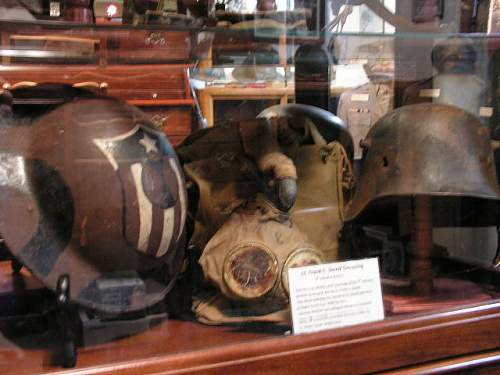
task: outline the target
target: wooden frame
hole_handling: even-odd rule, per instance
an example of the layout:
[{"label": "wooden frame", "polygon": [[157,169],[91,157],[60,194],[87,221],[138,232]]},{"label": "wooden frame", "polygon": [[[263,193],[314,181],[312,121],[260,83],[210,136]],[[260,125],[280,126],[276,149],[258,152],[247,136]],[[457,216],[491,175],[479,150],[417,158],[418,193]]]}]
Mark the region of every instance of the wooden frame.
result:
[{"label": "wooden frame", "polygon": [[[393,373],[442,373],[459,370],[483,368],[481,373],[494,373],[500,369],[500,301],[453,310],[402,318],[389,318],[384,321],[311,334],[269,338],[269,334],[240,330],[236,327],[207,327],[194,322],[169,320],[143,334],[101,345],[79,349],[77,368],[57,373],[78,374],[120,375],[151,374],[201,374],[205,375],[234,374],[242,375],[267,374],[333,374],[371,373],[386,371]],[[3,375],[34,372],[41,374],[52,372],[57,368],[50,365],[49,351],[30,349],[24,353],[25,361],[0,364]],[[2,352],[3,358],[13,357],[15,353]]]},{"label": "wooden frame", "polygon": [[208,126],[214,126],[214,100],[250,100],[273,99],[279,99],[281,105],[287,104],[289,96],[293,96],[293,87],[269,87],[263,88],[241,87],[208,87],[198,92],[199,103],[203,114],[207,121]]}]

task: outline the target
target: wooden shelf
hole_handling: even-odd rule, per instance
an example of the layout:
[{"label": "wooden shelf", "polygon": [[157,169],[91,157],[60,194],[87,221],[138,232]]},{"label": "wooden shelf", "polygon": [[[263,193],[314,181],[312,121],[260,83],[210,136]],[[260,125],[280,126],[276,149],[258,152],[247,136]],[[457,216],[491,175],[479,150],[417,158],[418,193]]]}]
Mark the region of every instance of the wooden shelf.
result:
[{"label": "wooden shelf", "polygon": [[[206,326],[192,321],[168,320],[143,333],[130,337],[105,343],[79,348],[77,367],[73,369],[63,369],[53,364],[54,345],[58,344],[56,335],[50,332],[21,339],[23,345],[15,345],[3,337],[0,343],[0,372],[4,375],[13,375],[37,373],[120,375],[151,374],[234,374],[243,375],[266,374],[333,374],[371,373],[386,371],[393,373],[443,373],[454,370],[482,368],[483,373],[495,373],[500,367],[500,301],[487,303],[428,314],[387,318],[380,322],[349,327],[312,334],[286,336],[268,326],[236,327],[220,327]],[[36,284],[28,280],[27,284],[34,288]],[[4,281],[2,291],[9,284]]]},{"label": "wooden shelf", "polygon": [[[500,369],[500,300],[493,300],[488,303],[459,307],[455,309],[424,314],[388,317],[383,321],[303,335],[282,335],[285,330],[263,325],[241,326],[206,326],[193,321],[168,320],[142,333],[126,338],[79,348],[77,367],[73,369],[64,369],[54,364],[53,353],[59,342],[55,332],[44,332],[19,338],[20,344],[0,335],[0,373],[4,375],[64,373],[69,374],[118,374],[122,375],[149,374],[234,374],[243,375],[266,374],[336,374],[369,373],[400,370],[404,373],[443,373],[453,370],[477,368],[487,366],[483,371],[494,371]],[[32,292],[42,286],[30,273],[23,269],[22,277],[24,281],[13,283],[7,261],[0,264],[0,298],[13,289],[20,293],[19,287]]]},{"label": "wooden shelf", "polygon": [[[389,319],[383,322],[306,335],[272,338],[254,336],[251,342],[252,335],[225,328],[206,327],[192,323],[170,321],[166,323],[167,337],[161,337],[160,342],[148,341],[148,347],[163,343],[162,348],[169,348],[164,341],[174,339],[178,344],[185,347],[184,352],[166,353],[154,358],[128,361],[120,364],[108,364],[100,367],[99,374],[128,374],[165,373],[236,374],[313,374],[369,373],[397,368],[440,359],[499,348],[500,344],[498,332],[500,325],[500,303],[494,303],[454,311],[414,317],[409,319]],[[204,347],[199,348],[199,340],[205,341]],[[497,351],[493,356],[500,362]]]}]

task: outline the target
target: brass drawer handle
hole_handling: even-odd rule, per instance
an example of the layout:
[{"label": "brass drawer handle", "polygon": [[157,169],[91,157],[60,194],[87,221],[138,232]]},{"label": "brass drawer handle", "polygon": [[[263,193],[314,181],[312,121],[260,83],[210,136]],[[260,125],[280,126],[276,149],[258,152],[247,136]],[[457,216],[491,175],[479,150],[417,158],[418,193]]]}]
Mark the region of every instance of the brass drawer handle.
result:
[{"label": "brass drawer handle", "polygon": [[99,89],[100,87],[99,83],[97,82],[85,81],[87,82],[81,82],[75,83],[74,82],[73,87],[77,88],[86,87],[90,88]]},{"label": "brass drawer handle", "polygon": [[164,124],[167,120],[169,116],[167,115],[155,114],[157,115],[155,115],[151,117],[151,121],[155,128],[162,130],[163,130]]},{"label": "brass drawer handle", "polygon": [[145,45],[150,46],[148,45],[159,46],[165,46],[166,44],[166,40],[163,34],[164,33],[156,32],[151,32],[148,37],[145,38]]},{"label": "brass drawer handle", "polygon": [[95,46],[100,44],[100,40],[96,39],[77,37],[66,36],[54,35],[11,35],[8,39],[15,41],[30,41],[53,42],[68,42],[79,43],[88,45]]},{"label": "brass drawer handle", "polygon": [[4,88],[13,89],[31,87],[36,87],[38,84],[36,82],[28,81],[22,81],[14,84],[9,87],[5,87],[5,85],[4,84]]},{"label": "brass drawer handle", "polygon": [[100,83],[91,81],[84,81],[86,82],[82,82],[74,83],[72,86],[75,88],[86,88],[88,89],[97,91],[100,95],[106,95],[108,87],[108,83],[104,82]]}]

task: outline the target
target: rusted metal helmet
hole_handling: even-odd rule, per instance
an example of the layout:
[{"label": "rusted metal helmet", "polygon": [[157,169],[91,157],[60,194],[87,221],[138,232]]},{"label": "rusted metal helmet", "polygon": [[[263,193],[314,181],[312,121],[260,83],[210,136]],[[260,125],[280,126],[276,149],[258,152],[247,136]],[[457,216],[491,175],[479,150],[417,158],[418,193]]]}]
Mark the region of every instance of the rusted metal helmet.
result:
[{"label": "rusted metal helmet", "polygon": [[117,100],[109,99],[83,99],[62,106],[43,116],[31,126],[13,126],[0,129],[0,234],[14,256],[49,288],[55,291],[60,277],[69,277],[71,300],[87,307],[110,313],[126,312],[145,308],[161,300],[171,288],[183,261],[184,224],[186,216],[186,190],[181,168],[174,151],[163,134],[155,130],[145,115],[137,109]]},{"label": "rusted metal helmet", "polygon": [[375,124],[362,142],[363,154],[356,191],[346,213],[346,221],[359,220],[369,223],[382,223],[384,217],[397,220],[397,212],[389,208],[402,209],[401,200],[419,195],[428,195],[433,197],[433,219],[434,225],[458,226],[463,225],[487,225],[496,224],[496,205],[491,202],[500,199],[500,193],[496,177],[495,167],[488,129],[482,125],[476,117],[459,108],[440,104],[416,104],[400,108],[386,115]]}]

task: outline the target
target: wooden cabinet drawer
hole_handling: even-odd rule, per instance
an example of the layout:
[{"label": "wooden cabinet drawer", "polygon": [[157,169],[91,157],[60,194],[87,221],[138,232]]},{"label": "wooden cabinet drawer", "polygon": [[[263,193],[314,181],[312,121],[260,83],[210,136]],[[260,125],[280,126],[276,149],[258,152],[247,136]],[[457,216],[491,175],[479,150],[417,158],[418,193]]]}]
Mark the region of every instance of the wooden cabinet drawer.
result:
[{"label": "wooden cabinet drawer", "polygon": [[192,115],[192,108],[189,106],[176,107],[143,107],[140,109],[148,114],[157,127],[165,132],[173,146],[176,146],[180,143],[191,133]]},{"label": "wooden cabinet drawer", "polygon": [[143,30],[129,30],[116,33],[110,38],[108,46],[109,48],[108,57],[111,62],[142,62],[146,63],[177,62],[189,60],[191,48],[191,37],[189,32],[167,31],[153,30],[149,31]]},{"label": "wooden cabinet drawer", "polygon": [[99,62],[101,58],[101,51],[105,36],[101,33],[76,29],[74,30],[65,30],[61,32],[51,31],[40,31],[35,28],[34,30],[24,29],[19,29],[17,34],[3,35],[2,40],[10,50],[10,56],[3,57],[3,63],[41,64],[95,64]]},{"label": "wooden cabinet drawer", "polygon": [[89,31],[76,28],[59,32],[53,31],[43,31],[21,30],[16,34],[2,36],[2,43],[14,51],[13,57],[4,57],[2,62],[44,64],[56,64],[60,63],[69,64],[85,63],[94,64],[99,62],[118,63],[143,63],[147,64],[185,62],[190,59],[193,46],[191,33],[186,31],[144,30],[116,30],[112,32]]},{"label": "wooden cabinet drawer", "polygon": [[94,67],[85,69],[80,67],[71,68],[65,67],[58,69],[29,69],[6,71],[0,71],[0,84],[9,84],[12,88],[19,84],[34,85],[42,83],[63,83],[100,91],[101,93],[127,100],[191,100],[191,94],[187,77],[187,66],[180,65],[175,67],[155,65],[135,66],[117,67],[102,69]]},{"label": "wooden cabinet drawer", "polygon": [[186,73],[184,69],[180,68],[178,69],[167,69],[144,72],[127,71],[122,74],[109,75],[105,78],[108,85],[108,95],[122,98],[128,100],[155,100],[178,99],[188,99],[190,95]]},{"label": "wooden cabinet drawer", "polygon": [[[0,84],[12,88],[27,86],[32,87],[42,83],[62,83],[88,89],[98,93],[120,98],[140,107],[143,111],[149,114],[158,125],[168,136],[173,145],[177,145],[191,132],[192,116],[192,99],[186,72],[188,66],[180,65],[172,66],[148,65],[138,66],[134,65],[125,67],[109,67],[105,69],[74,67],[69,68],[61,66],[57,69],[35,68],[27,68],[0,71]],[[23,102],[15,104],[27,104]]]}]

